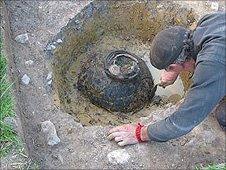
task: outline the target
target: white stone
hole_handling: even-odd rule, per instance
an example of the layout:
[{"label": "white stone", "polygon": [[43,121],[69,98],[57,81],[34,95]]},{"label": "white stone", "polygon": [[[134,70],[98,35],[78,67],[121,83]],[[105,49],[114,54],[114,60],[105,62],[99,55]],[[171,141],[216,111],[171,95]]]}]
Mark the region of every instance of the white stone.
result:
[{"label": "white stone", "polygon": [[126,150],[124,149],[117,149],[119,150],[115,150],[111,152],[107,155],[109,162],[113,163],[114,164],[123,164],[127,162],[129,160],[130,156]]},{"label": "white stone", "polygon": [[30,79],[27,74],[24,74],[22,78],[21,77],[22,82],[24,85],[28,85],[30,83]]},{"label": "white stone", "polygon": [[50,80],[46,83],[49,85],[53,84],[52,83],[52,80]]},{"label": "white stone", "polygon": [[45,121],[41,123],[41,127],[42,131],[45,135],[47,140],[47,144],[51,146],[58,144],[60,141],[60,139],[57,134],[56,131],[54,124],[51,121],[47,120],[49,121]]},{"label": "white stone", "polygon": [[49,72],[46,79],[48,80],[52,79],[52,72]]},{"label": "white stone", "polygon": [[15,39],[16,41],[23,44],[28,42],[29,38],[27,33],[23,34],[21,34],[16,36]]},{"label": "white stone", "polygon": [[212,10],[218,11],[219,7],[219,6],[218,2],[211,2],[211,9],[214,9]]},{"label": "white stone", "polygon": [[57,42],[58,43],[62,43],[63,41],[61,39],[57,39],[56,43]]},{"label": "white stone", "polygon": [[50,44],[47,46],[47,50],[50,51],[55,49],[56,47],[54,45]]},{"label": "white stone", "polygon": [[33,60],[29,60],[24,63],[27,65],[31,65],[35,62]]}]

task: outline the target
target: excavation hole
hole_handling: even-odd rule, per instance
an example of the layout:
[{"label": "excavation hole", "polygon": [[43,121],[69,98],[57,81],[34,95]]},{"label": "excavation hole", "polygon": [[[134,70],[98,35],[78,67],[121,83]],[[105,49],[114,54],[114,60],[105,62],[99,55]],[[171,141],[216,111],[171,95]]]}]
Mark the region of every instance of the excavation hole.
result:
[{"label": "excavation hole", "polygon": [[[141,60],[144,61],[152,76],[154,83],[158,83],[160,76],[160,71],[151,66],[149,59],[150,45],[154,37],[157,33],[165,28],[175,25],[179,25],[189,27],[195,21],[193,12],[171,2],[150,2],[146,3],[142,2],[126,1],[121,2],[117,1],[112,2],[108,1],[98,1],[90,4],[67,24],[55,38],[64,40],[54,51],[54,59],[53,63],[55,91],[60,107],[70,114],[74,116],[76,120],[84,125],[118,125],[124,123],[136,122],[140,117],[144,117],[149,115],[160,107],[164,108],[169,103],[176,103],[182,98],[190,83],[187,78],[186,72],[178,79],[174,85],[166,89],[158,88],[151,102],[146,102],[146,98],[144,99],[145,105],[136,109],[122,112],[104,108],[92,103],[91,100],[78,89],[79,74],[81,73],[83,66],[90,62],[87,69],[91,67],[99,70],[88,73],[93,76],[96,82],[100,86],[96,87],[90,85],[89,88],[96,88],[92,91],[98,92],[94,95],[98,96],[105,87],[102,82],[106,84],[110,83],[104,72],[104,59],[113,51],[122,50],[135,55]],[[137,63],[133,60],[126,60],[125,55],[120,55],[120,60],[115,62],[116,67],[121,67],[128,64],[130,69],[122,72],[122,76],[134,71]]]}]

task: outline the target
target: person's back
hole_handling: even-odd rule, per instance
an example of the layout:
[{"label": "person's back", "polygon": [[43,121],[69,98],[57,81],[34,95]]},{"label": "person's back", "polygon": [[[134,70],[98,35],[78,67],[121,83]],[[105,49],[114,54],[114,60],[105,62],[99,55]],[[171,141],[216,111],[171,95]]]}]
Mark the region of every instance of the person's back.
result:
[{"label": "person's back", "polygon": [[195,66],[195,70],[193,78],[193,83],[187,94],[184,101],[181,105],[177,111],[167,118],[149,127],[149,136],[152,140],[161,141],[165,141],[182,136],[190,131],[196,126],[204,119],[226,94],[226,77],[225,73],[226,53],[225,35],[226,27],[226,14],[221,12],[217,12],[219,13],[210,14],[203,17],[198,23],[196,28],[192,33],[191,37],[193,44],[193,54],[192,58],[196,61]]},{"label": "person's back", "polygon": [[195,30],[194,29],[193,38],[196,56],[198,53],[198,62],[204,60],[216,61],[220,62],[225,65],[226,61],[226,13],[224,12],[217,12],[219,13],[210,14],[205,16],[199,21]]}]

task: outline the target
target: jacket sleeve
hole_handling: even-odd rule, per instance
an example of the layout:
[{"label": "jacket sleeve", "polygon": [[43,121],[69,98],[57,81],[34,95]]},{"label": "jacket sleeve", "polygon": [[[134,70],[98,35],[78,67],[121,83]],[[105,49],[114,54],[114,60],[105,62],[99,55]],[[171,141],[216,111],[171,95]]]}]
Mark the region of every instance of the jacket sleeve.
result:
[{"label": "jacket sleeve", "polygon": [[196,66],[192,86],[187,94],[184,101],[180,106],[177,111],[167,118],[156,123],[148,126],[148,135],[151,141],[155,141],[162,142],[167,141],[171,139],[177,138],[188,133],[189,132],[202,121],[203,121],[212,110],[223,97],[226,93],[225,86],[226,86],[225,79],[225,68],[226,70],[225,64],[215,61],[200,61]]}]

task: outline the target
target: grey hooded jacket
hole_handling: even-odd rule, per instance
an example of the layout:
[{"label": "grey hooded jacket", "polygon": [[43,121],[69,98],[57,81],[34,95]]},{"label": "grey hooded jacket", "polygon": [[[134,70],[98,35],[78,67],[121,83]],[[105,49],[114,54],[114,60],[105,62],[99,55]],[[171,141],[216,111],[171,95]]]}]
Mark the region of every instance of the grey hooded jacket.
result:
[{"label": "grey hooded jacket", "polygon": [[196,66],[195,71],[193,77],[193,83],[185,98],[184,102],[180,106],[177,111],[167,118],[156,123],[148,126],[148,133],[150,140],[155,141],[163,142],[172,139],[177,138],[188,133],[196,126],[206,118],[207,116],[224,96],[226,95],[226,61],[226,12],[220,12],[204,16],[198,23],[196,28],[193,33],[193,39],[195,48],[196,56],[195,58],[196,62]]}]

